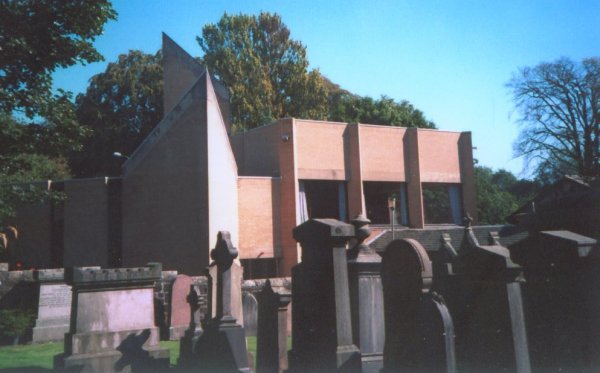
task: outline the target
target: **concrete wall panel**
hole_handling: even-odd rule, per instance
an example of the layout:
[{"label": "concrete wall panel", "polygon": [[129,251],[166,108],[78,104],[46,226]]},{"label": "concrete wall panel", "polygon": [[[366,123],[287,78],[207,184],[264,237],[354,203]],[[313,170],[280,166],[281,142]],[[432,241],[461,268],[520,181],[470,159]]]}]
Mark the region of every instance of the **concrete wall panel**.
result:
[{"label": "concrete wall panel", "polygon": [[108,266],[109,240],[109,223],[108,178],[96,178],[94,179],[72,179],[64,182],[64,190],[66,197],[64,204],[64,267],[81,266]]},{"label": "concrete wall panel", "polygon": [[[202,123],[206,123],[206,103],[198,102],[194,100],[193,104],[181,105],[179,113],[172,113],[173,117],[164,118],[172,121],[172,126],[156,136],[154,142],[148,150],[139,150],[142,154],[140,160],[130,159],[138,164],[126,165],[123,181],[123,265],[129,267],[142,265],[151,261],[163,262],[164,268],[175,268],[186,274],[200,274],[209,263],[207,158],[206,147],[206,130],[202,128]],[[159,125],[155,131],[162,131]]]},{"label": "concrete wall panel", "polygon": [[238,171],[240,176],[279,176],[279,165],[278,150],[279,142],[283,141],[279,122],[273,124],[257,128],[232,136],[232,144],[238,166]]}]

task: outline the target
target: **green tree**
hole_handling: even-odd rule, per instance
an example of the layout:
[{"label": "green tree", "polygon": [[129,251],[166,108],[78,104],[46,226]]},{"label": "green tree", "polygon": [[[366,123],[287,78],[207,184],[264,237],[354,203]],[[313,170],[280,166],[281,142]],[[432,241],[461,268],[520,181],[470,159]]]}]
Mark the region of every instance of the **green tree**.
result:
[{"label": "green tree", "polygon": [[329,119],[335,121],[389,125],[407,127],[432,128],[437,128],[433,122],[426,119],[422,111],[418,110],[411,104],[405,100],[398,102],[386,96],[382,96],[377,100],[370,97],[363,97],[355,95],[343,90],[337,90],[333,89],[330,94]]},{"label": "green tree", "polygon": [[102,33],[104,24],[109,20],[116,18],[116,13],[108,0],[79,0],[75,1],[35,0],[5,0],[0,2],[0,112],[11,113],[15,110],[23,111],[27,116],[45,115],[53,104],[52,85],[52,73],[59,67],[66,67],[79,63],[88,63],[102,60],[102,56],[96,51],[92,44],[96,37]]},{"label": "green tree", "polygon": [[81,145],[87,131],[78,124],[70,93],[60,90],[56,93],[52,93],[52,74],[56,69],[70,66],[74,64],[100,61],[102,57],[91,44],[102,32],[105,22],[117,16],[108,0],[55,1],[51,0],[0,0],[0,145],[0,226],[4,225],[14,214],[14,208],[19,203],[45,200],[56,196],[27,182],[39,179],[64,178],[70,175],[66,160],[71,153],[80,150]]},{"label": "green tree", "polygon": [[322,76],[315,70],[309,71],[305,45],[290,38],[290,31],[282,21],[280,15],[263,12],[257,16],[224,14],[217,24],[209,24],[203,27],[202,34],[197,40],[204,53],[202,61],[208,69],[231,90],[231,107],[234,130],[243,130],[261,126],[275,119],[290,116],[315,119],[325,119],[327,114],[327,91]]},{"label": "green tree", "polygon": [[122,161],[113,157],[115,150],[124,154],[131,154],[163,116],[162,87],[162,56],[160,52],[154,55],[133,50],[126,54],[120,55],[117,61],[109,64],[104,72],[93,76],[85,94],[79,94],[76,101],[78,121],[93,134],[85,140],[83,151],[72,157],[72,166],[77,176],[96,176],[119,175]]},{"label": "green tree", "polygon": [[600,58],[589,58],[577,63],[565,57],[550,63],[542,63],[532,68],[528,67],[520,69],[506,85],[512,92],[515,105],[520,115],[521,133],[515,144],[515,153],[519,156],[524,156],[528,164],[538,176],[550,181],[565,174],[577,174],[583,176],[600,176]]},{"label": "green tree", "polygon": [[495,172],[487,167],[475,166],[475,181],[477,193],[477,205],[480,224],[505,224],[505,218],[514,212],[522,205],[531,199],[538,193],[542,186],[540,182],[533,180],[519,179],[508,171],[502,169]]}]

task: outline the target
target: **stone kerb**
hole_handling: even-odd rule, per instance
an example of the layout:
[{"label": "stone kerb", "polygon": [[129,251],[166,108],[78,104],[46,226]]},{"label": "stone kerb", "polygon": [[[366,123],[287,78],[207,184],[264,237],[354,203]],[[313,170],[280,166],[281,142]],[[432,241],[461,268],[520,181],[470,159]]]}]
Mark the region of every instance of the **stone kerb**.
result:
[{"label": "stone kerb", "polygon": [[66,271],[66,280],[73,290],[72,309],[69,332],[65,337],[65,353],[55,358],[55,367],[93,372],[102,371],[122,371],[156,369],[167,369],[169,362],[169,351],[159,347],[159,331],[155,324],[153,288],[155,281],[159,280],[161,273],[161,266],[154,265],[145,267],[110,269],[76,267]]},{"label": "stone kerb", "polygon": [[39,288],[38,309],[36,323],[33,329],[32,343],[42,343],[54,341],[63,341],[65,333],[69,332],[72,294],[70,285],[65,284],[64,279],[64,269],[44,269],[34,271],[34,278],[39,284]]}]

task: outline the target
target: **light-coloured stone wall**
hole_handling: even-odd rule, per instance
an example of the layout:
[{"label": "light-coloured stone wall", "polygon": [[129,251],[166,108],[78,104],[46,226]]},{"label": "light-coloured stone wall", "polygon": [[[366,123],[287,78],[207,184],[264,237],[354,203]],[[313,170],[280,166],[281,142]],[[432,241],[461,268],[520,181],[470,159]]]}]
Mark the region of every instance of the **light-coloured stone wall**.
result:
[{"label": "light-coloured stone wall", "polygon": [[280,201],[280,179],[263,177],[240,177],[238,181],[240,228],[239,253],[241,259],[268,258],[281,255]]},{"label": "light-coloured stone wall", "polygon": [[231,240],[234,246],[239,247],[238,198],[238,179],[237,166],[229,140],[224,120],[220,111],[217,98],[210,77],[205,75],[206,81],[203,85],[206,95],[206,121],[198,124],[206,128],[206,141],[197,143],[197,147],[207,152],[207,167],[208,173],[207,178],[208,195],[209,249],[215,248],[218,231],[228,231],[231,236]]}]

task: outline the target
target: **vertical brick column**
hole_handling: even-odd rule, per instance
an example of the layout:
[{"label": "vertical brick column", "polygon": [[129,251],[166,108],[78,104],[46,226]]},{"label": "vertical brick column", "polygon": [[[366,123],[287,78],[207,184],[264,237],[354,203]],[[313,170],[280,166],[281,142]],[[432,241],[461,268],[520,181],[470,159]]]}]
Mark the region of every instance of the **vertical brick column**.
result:
[{"label": "vertical brick column", "polygon": [[348,217],[357,216],[361,214],[366,214],[363,189],[360,143],[360,124],[349,124],[347,128],[348,134],[345,152],[346,164],[346,173],[348,200]]},{"label": "vertical brick column", "polygon": [[281,178],[281,202],[280,206],[281,210],[281,245],[283,249],[278,275],[289,276],[291,273],[291,268],[299,262],[298,245],[292,234],[292,230],[299,223],[298,196],[298,186],[296,160],[296,148],[295,127],[294,118],[279,121],[281,137],[279,144],[279,166]]},{"label": "vertical brick column", "polygon": [[418,132],[417,128],[408,128],[405,133],[404,140],[406,183],[407,188],[409,225],[412,228],[424,228],[424,216],[422,190],[420,174],[419,155]]},{"label": "vertical brick column", "polygon": [[463,202],[464,216],[468,213],[473,219],[473,224],[477,224],[478,220],[477,211],[477,200],[475,184],[474,164],[472,150],[472,139],[471,132],[461,132],[459,140],[459,155],[460,169],[462,188],[462,198]]}]

